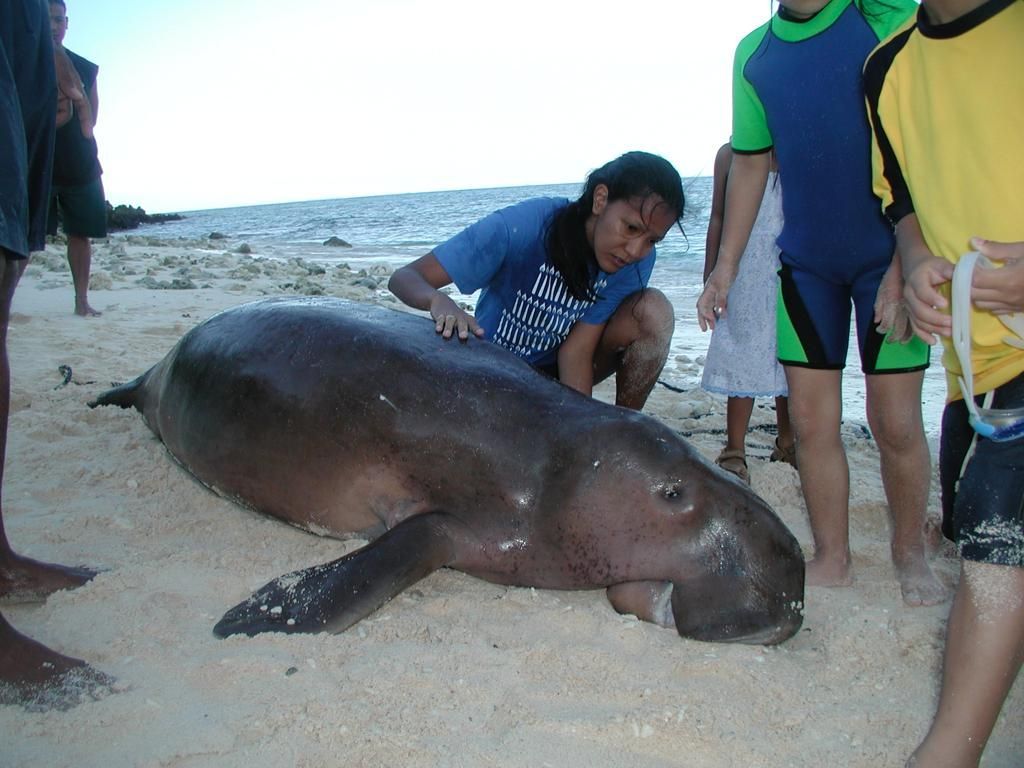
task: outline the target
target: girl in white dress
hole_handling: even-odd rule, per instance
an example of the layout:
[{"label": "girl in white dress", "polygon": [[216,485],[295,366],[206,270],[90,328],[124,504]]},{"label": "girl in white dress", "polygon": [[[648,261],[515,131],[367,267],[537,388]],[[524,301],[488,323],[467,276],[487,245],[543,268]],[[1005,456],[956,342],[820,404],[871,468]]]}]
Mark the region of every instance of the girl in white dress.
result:
[{"label": "girl in white dress", "polygon": [[[740,263],[739,272],[729,294],[729,312],[715,324],[707,354],[702,379],[702,388],[709,392],[727,395],[727,443],[715,463],[749,483],[745,451],[745,441],[755,397],[775,397],[778,433],[771,460],[795,464],[795,442],[788,415],[786,379],[783,368],[776,359],[776,310],[779,251],[776,241],[783,225],[782,192],[774,157],[759,212]],[[727,181],[732,155],[730,144],[725,144],[719,150],[715,159],[712,204],[706,242],[705,281],[715,266],[723,224]]]}]

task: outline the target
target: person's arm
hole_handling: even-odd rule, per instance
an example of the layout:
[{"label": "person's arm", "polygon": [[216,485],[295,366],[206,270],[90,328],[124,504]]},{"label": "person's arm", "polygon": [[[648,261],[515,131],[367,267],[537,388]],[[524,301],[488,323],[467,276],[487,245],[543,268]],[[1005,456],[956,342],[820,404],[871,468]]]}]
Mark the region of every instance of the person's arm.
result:
[{"label": "person's arm", "polygon": [[698,321],[702,330],[713,329],[718,317],[725,314],[728,304],[728,292],[735,279],[741,257],[745,249],[765,191],[771,161],[769,151],[756,154],[743,154],[733,153],[726,192],[725,219],[717,262],[708,279],[697,303]]},{"label": "person's arm", "polygon": [[705,283],[716,265],[724,220],[726,187],[732,155],[730,144],[724,144],[716,154],[713,170],[713,183],[711,208],[705,246],[705,261],[703,279]]},{"label": "person's arm", "polygon": [[1004,263],[1003,267],[997,270],[975,269],[972,282],[972,301],[980,309],[990,311],[997,315],[1024,311],[1024,242],[999,243],[976,237],[971,240],[972,247],[990,260]]},{"label": "person's arm", "polygon": [[576,322],[565,340],[558,349],[557,354],[559,381],[588,396],[592,396],[594,356],[607,323],[597,324]]},{"label": "person's arm", "polygon": [[484,331],[473,317],[460,308],[449,295],[439,290],[452,283],[452,279],[432,252],[395,271],[389,281],[388,287],[394,295],[407,305],[417,309],[429,311],[436,324],[436,331],[448,340],[455,332],[461,340],[468,339],[470,332],[479,337],[484,336]]},{"label": "person's arm", "polygon": [[934,256],[926,244],[916,214],[912,213],[900,219],[896,226],[898,250],[905,279],[903,292],[915,334],[930,345],[937,341],[936,335],[950,336],[952,329],[951,313],[942,311],[948,307],[948,300],[938,291],[938,286],[951,281],[954,267],[950,262]]},{"label": "person's arm", "polygon": [[95,127],[98,117],[98,91],[97,87],[98,83],[94,80],[92,88],[88,95],[91,108],[91,126]]},{"label": "person's arm", "polygon": [[82,133],[86,138],[92,138],[95,121],[92,109],[92,100],[86,96],[86,90],[70,58],[63,47],[57,46],[54,50],[54,58],[58,89],[57,126],[60,127],[69,121],[73,114],[77,113]]}]

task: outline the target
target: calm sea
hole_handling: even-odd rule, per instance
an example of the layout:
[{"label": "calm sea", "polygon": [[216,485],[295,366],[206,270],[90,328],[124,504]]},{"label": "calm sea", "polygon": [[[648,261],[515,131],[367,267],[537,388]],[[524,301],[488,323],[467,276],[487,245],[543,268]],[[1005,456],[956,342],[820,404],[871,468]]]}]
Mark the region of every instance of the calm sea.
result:
[{"label": "calm sea", "polygon": [[[138,233],[165,238],[204,238],[216,231],[227,236],[226,249],[246,241],[257,255],[282,258],[301,256],[305,259],[346,262],[353,266],[383,263],[396,267],[422,255],[469,224],[495,210],[534,196],[578,197],[579,183],[487,189],[418,193],[288,203],[185,212],[185,220],[140,228]],[[709,340],[698,328],[694,306],[701,289],[704,258],[704,241],[710,209],[710,177],[686,179],[687,209],[683,221],[683,232],[673,230],[658,248],[658,259],[652,282],[674,302],[677,319],[672,356],[662,379],[685,390],[699,385],[700,367]],[[946,388],[937,349],[926,377],[923,403],[926,431],[936,437]],[[855,352],[844,374],[844,418],[864,422],[864,386]],[[352,248],[326,247],[323,242],[333,236],[347,241]]]}]

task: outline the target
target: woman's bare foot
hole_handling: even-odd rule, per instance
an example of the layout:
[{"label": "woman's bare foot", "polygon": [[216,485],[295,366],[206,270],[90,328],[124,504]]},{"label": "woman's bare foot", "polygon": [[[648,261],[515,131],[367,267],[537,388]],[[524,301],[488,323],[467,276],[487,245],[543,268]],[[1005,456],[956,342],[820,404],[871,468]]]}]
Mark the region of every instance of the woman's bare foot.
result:
[{"label": "woman's bare foot", "polygon": [[101,698],[110,693],[115,679],[91,667],[83,661],[60,654],[18,632],[0,614],[0,705],[16,704],[32,711],[66,710],[86,700]]},{"label": "woman's bare foot", "polygon": [[93,578],[97,571],[82,567],[73,567],[41,562],[12,553],[0,559],[0,604],[5,603],[40,602],[57,591],[79,587]]}]

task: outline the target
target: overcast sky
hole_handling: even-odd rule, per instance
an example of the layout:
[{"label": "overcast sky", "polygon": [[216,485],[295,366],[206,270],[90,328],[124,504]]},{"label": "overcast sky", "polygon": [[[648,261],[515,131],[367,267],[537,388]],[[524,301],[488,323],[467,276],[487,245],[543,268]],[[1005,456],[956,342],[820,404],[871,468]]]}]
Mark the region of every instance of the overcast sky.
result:
[{"label": "overcast sky", "polygon": [[643,149],[664,155],[685,175],[710,175],[715,150],[729,135],[731,61],[738,39],[769,18],[774,5],[766,0],[604,2],[600,0],[520,0],[516,3],[458,0],[246,0],[67,0],[69,23],[65,46],[100,65],[98,142],[108,200],[159,212],[390,193],[581,181],[588,171],[626,150]]}]

